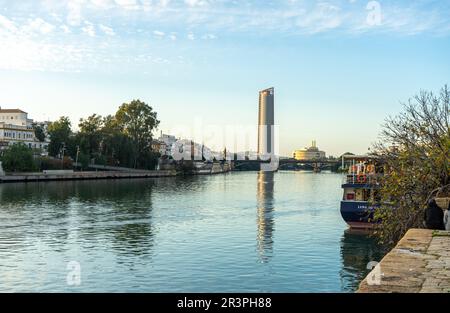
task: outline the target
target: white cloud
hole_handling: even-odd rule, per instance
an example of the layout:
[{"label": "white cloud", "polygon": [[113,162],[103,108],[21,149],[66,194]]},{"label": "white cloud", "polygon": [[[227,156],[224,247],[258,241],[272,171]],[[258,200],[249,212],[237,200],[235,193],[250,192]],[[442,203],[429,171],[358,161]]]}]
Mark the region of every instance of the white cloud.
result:
[{"label": "white cloud", "polygon": [[207,35],[203,35],[202,38],[203,39],[208,40],[212,40],[217,39],[217,36],[213,34],[205,34]]},{"label": "white cloud", "polygon": [[91,37],[95,37],[96,35],[96,33],[95,28],[93,24],[89,22],[85,22],[85,26],[81,28],[82,32],[87,34],[87,35]]},{"label": "white cloud", "polygon": [[115,34],[114,30],[113,29],[113,28],[106,26],[102,24],[99,24],[99,27],[101,31],[105,34],[109,36],[114,36]]},{"label": "white cloud", "polygon": [[24,31],[30,33],[37,32],[45,35],[51,33],[55,28],[55,26],[47,22],[40,18],[34,18],[36,19],[29,20],[27,24],[21,29]]},{"label": "white cloud", "polygon": [[60,28],[65,34],[67,34],[71,33],[71,32],[70,28],[66,25],[61,25]]},{"label": "white cloud", "polygon": [[[71,66],[67,62],[62,64],[65,57],[70,60],[74,60],[74,67],[78,67],[83,59],[96,59],[100,63],[107,59],[118,64],[127,59],[132,64],[135,49],[148,52],[155,44],[147,46],[142,38],[152,36],[174,41],[173,45],[182,45],[186,41],[176,42],[180,37],[196,42],[200,39],[207,40],[217,40],[217,33],[221,36],[239,33],[249,37],[254,34],[270,37],[287,34],[297,36],[331,33],[358,35],[371,32],[376,33],[402,35],[429,34],[450,35],[450,4],[430,6],[431,0],[397,3],[381,2],[381,6],[383,19],[381,25],[374,27],[367,24],[366,19],[368,12],[366,8],[367,1],[331,0],[314,1],[306,0],[273,1],[271,5],[263,5],[253,0],[228,2],[224,0],[179,0],[175,1],[163,0],[44,0],[47,5],[28,13],[22,9],[15,11],[15,7],[6,5],[7,10],[2,10],[0,16],[0,68],[39,69],[66,68]],[[162,64],[168,63],[157,57],[138,59],[143,65],[145,62]],[[122,54],[115,57],[110,54],[118,49],[123,49]],[[132,53],[127,49],[131,43],[135,45]],[[86,36],[96,37],[96,40],[86,40]],[[81,45],[85,45],[85,49],[74,49]],[[115,40],[110,40],[109,36],[117,35]]]},{"label": "white cloud", "polygon": [[115,3],[121,7],[125,9],[132,10],[137,10],[140,8],[140,4],[135,0],[115,0]]},{"label": "white cloud", "polygon": [[20,37],[15,36],[13,37],[0,36],[0,40],[2,47],[0,50],[0,69],[12,70],[29,71],[77,71],[83,61],[86,50],[80,46],[49,43],[29,38],[23,35],[19,35]]},{"label": "white cloud", "polygon": [[101,8],[105,9],[110,8],[114,6],[114,1],[112,0],[90,0],[92,4],[100,8]]},{"label": "white cloud", "polygon": [[[435,4],[432,0],[412,1],[404,1],[398,4],[393,2],[380,2],[383,15],[383,23],[377,27],[367,27],[366,22],[368,12],[366,8],[367,1],[345,0],[323,0],[319,1],[307,0],[277,0],[263,5],[258,1],[254,0],[236,1],[213,0],[72,0],[65,0],[65,12],[56,12],[62,16],[66,16],[66,24],[73,27],[83,25],[83,21],[87,19],[98,24],[105,23],[104,17],[117,17],[122,25],[126,23],[125,18],[137,23],[143,23],[139,27],[146,27],[146,22],[154,27],[161,25],[179,28],[195,29],[199,32],[217,32],[221,31],[234,32],[280,32],[294,34],[313,34],[338,30],[344,33],[356,33],[380,31],[405,34],[414,33],[437,33],[448,32],[449,26],[450,6],[446,4]],[[46,3],[53,3],[56,8],[59,0],[46,0]],[[198,30],[194,27],[203,28]]]},{"label": "white cloud", "polygon": [[14,22],[6,17],[2,15],[0,15],[0,30],[4,29],[5,30],[9,32],[15,32],[18,30]]},{"label": "white cloud", "polygon": [[153,33],[155,36],[160,38],[165,36],[165,33],[161,31],[156,30],[154,31],[153,32]]},{"label": "white cloud", "polygon": [[342,25],[343,17],[342,11],[339,7],[332,5],[328,3],[318,3],[316,7],[311,11],[299,17],[296,24],[299,27],[306,32],[311,33],[323,32],[324,31],[336,28]]},{"label": "white cloud", "polygon": [[82,18],[82,5],[84,2],[84,0],[69,0],[67,4],[67,23],[72,26],[77,26],[81,24]]},{"label": "white cloud", "polygon": [[201,6],[205,6],[209,4],[209,1],[207,0],[185,0],[185,2],[188,6],[192,7]]},{"label": "white cloud", "polygon": [[159,2],[159,6],[162,7],[167,7],[169,5],[170,1],[171,0],[160,0]]}]

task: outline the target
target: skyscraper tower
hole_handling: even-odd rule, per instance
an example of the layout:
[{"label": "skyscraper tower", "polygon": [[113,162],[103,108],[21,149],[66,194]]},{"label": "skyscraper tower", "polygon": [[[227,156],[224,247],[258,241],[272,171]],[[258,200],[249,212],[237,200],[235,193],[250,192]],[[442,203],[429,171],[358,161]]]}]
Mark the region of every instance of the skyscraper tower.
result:
[{"label": "skyscraper tower", "polygon": [[270,88],[259,92],[259,106],[258,129],[258,155],[270,155],[275,153],[274,148],[274,88]]}]

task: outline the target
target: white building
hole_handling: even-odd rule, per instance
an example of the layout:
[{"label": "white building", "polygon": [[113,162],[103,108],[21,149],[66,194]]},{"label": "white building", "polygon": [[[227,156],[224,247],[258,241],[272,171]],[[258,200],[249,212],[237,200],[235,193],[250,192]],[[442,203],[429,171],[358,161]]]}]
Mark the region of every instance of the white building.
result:
[{"label": "white building", "polygon": [[49,141],[47,138],[44,142],[40,142],[35,136],[33,125],[33,120],[29,119],[27,113],[19,109],[0,109],[0,149],[15,143],[22,143],[31,148],[46,151],[48,147]]},{"label": "white building", "polygon": [[172,149],[174,144],[178,141],[176,137],[171,135],[163,134],[162,133],[160,137],[161,138],[157,139],[165,144],[165,151],[166,152],[162,153],[163,151],[160,152],[162,156],[163,155],[172,156]]},{"label": "white building", "polygon": [[167,155],[167,150],[165,142],[158,140],[152,140],[151,147],[153,152],[157,152],[162,156]]}]

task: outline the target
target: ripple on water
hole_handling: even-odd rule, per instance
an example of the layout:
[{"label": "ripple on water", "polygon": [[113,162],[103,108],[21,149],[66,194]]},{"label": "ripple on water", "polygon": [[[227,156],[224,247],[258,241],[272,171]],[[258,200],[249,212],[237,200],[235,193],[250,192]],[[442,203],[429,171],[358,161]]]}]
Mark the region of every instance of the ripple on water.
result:
[{"label": "ripple on water", "polygon": [[[380,260],[381,254],[369,238],[347,234],[338,209],[341,196],[341,175],[323,173],[285,172],[263,174],[250,172],[213,176],[140,180],[99,181],[0,185],[0,216],[2,223],[0,230],[0,291],[70,291],[118,292],[122,291],[197,292],[205,291],[280,292],[345,292],[354,290],[365,273],[365,265],[372,260]],[[68,272],[67,263],[76,260],[81,266],[82,284],[78,287],[67,286],[66,280]]]}]

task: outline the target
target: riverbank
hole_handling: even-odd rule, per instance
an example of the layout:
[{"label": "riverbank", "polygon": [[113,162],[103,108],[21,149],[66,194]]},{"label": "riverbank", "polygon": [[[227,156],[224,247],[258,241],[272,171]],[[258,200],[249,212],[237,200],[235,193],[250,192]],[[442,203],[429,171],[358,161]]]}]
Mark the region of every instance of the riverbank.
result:
[{"label": "riverbank", "polygon": [[394,249],[386,255],[376,268],[361,282],[358,292],[361,293],[450,293],[450,232],[419,229],[411,229],[407,233]]},{"label": "riverbank", "polygon": [[[63,171],[49,171],[30,173],[7,173],[1,172],[0,177],[0,183],[21,182],[33,182],[56,181],[87,180],[123,179],[173,177],[180,175],[181,174],[174,169],[155,170],[151,171],[144,170],[130,169],[117,167],[97,166],[95,171],[82,171],[76,172],[72,170]],[[191,175],[209,175],[222,174],[231,171],[231,165],[215,163],[206,168],[197,167]]]},{"label": "riverbank", "polygon": [[0,183],[19,182],[33,182],[56,181],[83,180],[93,180],[116,179],[145,178],[173,177],[178,174],[174,171],[143,171],[139,172],[135,171],[131,172],[119,171],[94,171],[90,172],[75,172],[53,173],[25,173],[10,175],[0,176]]}]

